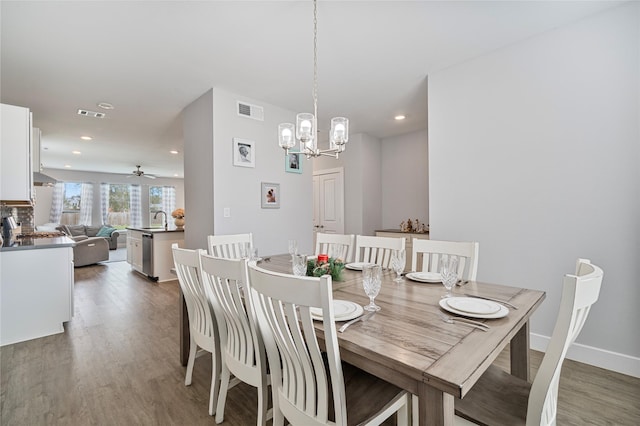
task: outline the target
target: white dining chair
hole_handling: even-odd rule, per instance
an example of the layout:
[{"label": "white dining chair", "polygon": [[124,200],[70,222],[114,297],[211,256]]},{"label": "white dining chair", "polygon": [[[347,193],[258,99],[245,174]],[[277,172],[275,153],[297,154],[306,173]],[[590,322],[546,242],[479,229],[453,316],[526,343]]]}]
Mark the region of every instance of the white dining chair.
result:
[{"label": "white dining chair", "polygon": [[257,426],[264,426],[267,420],[269,375],[267,359],[261,335],[256,324],[255,311],[252,306],[252,301],[245,293],[246,288],[244,284],[248,282],[246,259],[224,259],[200,253],[200,267],[206,292],[214,310],[219,332],[222,358],[221,385],[216,408],[216,423],[222,423],[224,419],[224,411],[231,374],[241,381],[258,388],[258,407]]},{"label": "white dining chair", "polygon": [[551,426],[556,424],[558,390],[561,368],[568,349],[580,332],[587,318],[590,308],[598,299],[604,271],[585,259],[578,259],[575,275],[566,274],[564,278],[560,307],[552,336],[543,359],[532,384],[507,373],[492,364],[464,398],[455,400],[456,424],[462,425],[467,424],[469,420],[478,424],[501,425]]},{"label": "white dining chair", "polygon": [[211,353],[212,361],[212,372],[209,407],[209,415],[215,415],[215,401],[217,400],[220,383],[221,366],[220,343],[215,315],[209,302],[202,282],[199,261],[200,252],[204,253],[204,250],[192,250],[179,248],[177,243],[173,243],[172,249],[174,264],[179,283],[187,308],[189,321],[190,347],[185,382],[186,387],[192,384],[192,375],[196,356],[203,355],[204,351]]},{"label": "white dining chair", "polygon": [[217,257],[231,259],[238,259],[251,254],[247,251],[253,246],[253,238],[252,233],[246,233],[244,234],[218,235],[208,235],[207,240],[208,254]]},{"label": "white dining chair", "polygon": [[366,236],[358,235],[356,238],[356,243],[355,262],[368,262],[377,264],[382,266],[382,268],[388,269],[390,264],[391,255],[394,250],[404,250],[405,246],[406,238],[402,237],[398,238],[373,236]]},{"label": "white dining chair", "polygon": [[[267,271],[249,262],[249,285],[268,356],[271,371],[273,403],[273,426],[282,426],[285,418],[291,425],[345,425],[349,424],[378,425],[397,412],[397,424],[406,425],[409,421],[409,400],[407,392],[352,366],[341,362],[334,316],[331,277],[301,277]],[[322,310],[322,345],[319,341],[311,313],[314,308]]]},{"label": "white dining chair", "polygon": [[351,234],[339,234],[317,233],[316,236],[316,247],[315,254],[328,254],[329,257],[340,258],[346,263],[352,262],[353,253],[355,244],[355,235]]},{"label": "white dining chair", "polygon": [[458,276],[465,281],[475,281],[477,277],[479,246],[479,242],[464,242],[444,241],[421,239],[414,238],[412,241],[412,253],[411,270],[415,272],[438,272],[440,256],[444,254],[459,256],[458,269]]}]

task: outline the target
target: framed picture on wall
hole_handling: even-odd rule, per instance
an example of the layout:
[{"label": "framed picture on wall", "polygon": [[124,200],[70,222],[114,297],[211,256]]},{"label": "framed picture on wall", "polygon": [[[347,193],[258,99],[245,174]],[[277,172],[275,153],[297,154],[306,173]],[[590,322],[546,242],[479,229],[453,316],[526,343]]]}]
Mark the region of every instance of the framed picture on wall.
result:
[{"label": "framed picture on wall", "polygon": [[285,156],[285,168],[286,172],[295,173],[302,173],[302,154],[298,152],[294,152],[290,151],[288,155]]},{"label": "framed picture on wall", "polygon": [[243,139],[237,138],[233,138],[233,143],[232,147],[233,151],[233,165],[241,167],[255,167],[255,142],[250,140]]},{"label": "framed picture on wall", "polygon": [[271,183],[261,182],[261,207],[264,208],[276,209],[280,208],[280,200],[281,196],[280,191],[280,184],[276,183]]}]

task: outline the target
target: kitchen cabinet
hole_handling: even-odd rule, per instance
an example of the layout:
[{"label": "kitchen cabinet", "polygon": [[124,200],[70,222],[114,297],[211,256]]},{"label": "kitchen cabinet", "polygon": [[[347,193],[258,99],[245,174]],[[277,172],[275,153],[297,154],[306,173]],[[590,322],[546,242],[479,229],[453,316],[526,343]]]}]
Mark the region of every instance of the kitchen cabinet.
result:
[{"label": "kitchen cabinet", "polygon": [[30,109],[1,103],[0,122],[0,200],[7,201],[19,201],[31,203],[34,198],[31,150],[31,136],[32,128]]},{"label": "kitchen cabinet", "polygon": [[174,266],[172,248],[172,244],[177,243],[180,247],[184,247],[184,230],[173,228],[166,230],[162,228],[128,228],[127,247],[127,259],[130,264],[132,269],[145,275],[155,281],[168,281],[177,279],[177,276],[171,271]]},{"label": "kitchen cabinet", "polygon": [[376,230],[376,236],[395,238],[400,238],[404,237],[406,239],[405,244],[407,264],[407,268],[411,267],[412,250],[413,244],[412,240],[415,238],[422,239],[429,239],[429,232],[423,233],[401,232],[400,230],[390,229],[383,230]]},{"label": "kitchen cabinet", "polygon": [[143,272],[142,257],[142,233],[143,232],[129,229],[127,235],[127,260],[131,267],[139,272]]},{"label": "kitchen cabinet", "polygon": [[20,249],[0,252],[0,262],[2,266],[0,274],[0,345],[6,345],[64,332],[63,323],[71,320],[74,312],[73,294],[74,288],[73,241],[65,238],[68,242],[59,247],[27,249]]}]

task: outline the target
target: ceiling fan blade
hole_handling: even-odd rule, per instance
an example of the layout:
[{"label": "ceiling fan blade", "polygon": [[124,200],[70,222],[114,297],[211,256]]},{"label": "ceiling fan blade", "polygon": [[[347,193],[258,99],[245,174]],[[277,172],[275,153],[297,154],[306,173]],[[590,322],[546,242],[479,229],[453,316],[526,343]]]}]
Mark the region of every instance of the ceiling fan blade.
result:
[{"label": "ceiling fan blade", "polygon": [[147,177],[145,178],[156,179],[156,176],[144,174],[141,176]]}]

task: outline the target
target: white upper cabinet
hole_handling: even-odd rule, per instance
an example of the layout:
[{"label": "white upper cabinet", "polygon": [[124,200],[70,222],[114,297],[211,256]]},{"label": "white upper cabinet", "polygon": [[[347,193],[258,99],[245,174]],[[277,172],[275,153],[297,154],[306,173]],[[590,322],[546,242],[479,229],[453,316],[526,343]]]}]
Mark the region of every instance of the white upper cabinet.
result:
[{"label": "white upper cabinet", "polygon": [[1,130],[0,141],[0,200],[7,201],[22,201],[33,202],[33,184],[31,150],[31,114],[28,108],[1,104],[0,117],[0,126]]}]

